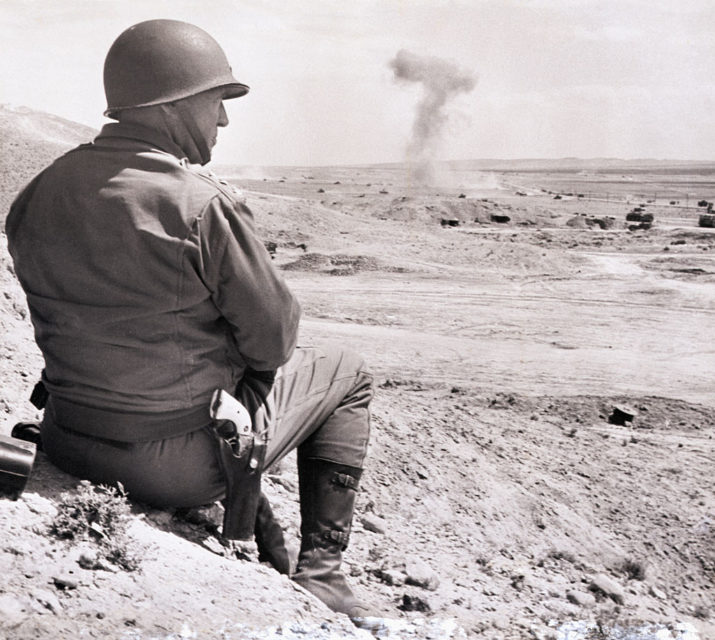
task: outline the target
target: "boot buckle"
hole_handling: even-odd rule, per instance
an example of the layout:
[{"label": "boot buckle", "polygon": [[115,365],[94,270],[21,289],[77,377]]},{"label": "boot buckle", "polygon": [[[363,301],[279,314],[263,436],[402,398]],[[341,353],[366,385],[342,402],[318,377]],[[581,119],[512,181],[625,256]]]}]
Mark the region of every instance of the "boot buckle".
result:
[{"label": "boot buckle", "polygon": [[339,544],[344,551],[347,547],[349,542],[349,532],[347,532],[336,530],[327,530],[323,532],[323,538],[332,542]]},{"label": "boot buckle", "polygon": [[339,473],[335,473],[335,474],[332,480],[333,483],[339,486],[351,489],[357,491],[359,485],[359,481],[351,475],[347,474]]}]

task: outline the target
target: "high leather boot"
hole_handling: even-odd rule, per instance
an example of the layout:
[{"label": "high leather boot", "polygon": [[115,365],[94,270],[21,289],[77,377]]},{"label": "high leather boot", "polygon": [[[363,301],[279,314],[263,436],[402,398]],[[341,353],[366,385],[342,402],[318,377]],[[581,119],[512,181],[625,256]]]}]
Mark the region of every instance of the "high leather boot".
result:
[{"label": "high leather boot", "polygon": [[366,605],[357,599],[347,583],[346,577],[340,568],[343,550],[347,547],[358,485],[362,470],[317,459],[302,459],[299,454],[299,485],[301,516],[301,547],[296,572],[292,579],[313,594],[334,611],[347,614],[355,622],[375,615]]},{"label": "high leather boot", "polygon": [[285,544],[283,531],[273,512],[269,501],[265,494],[261,492],[259,499],[254,534],[258,552],[258,561],[263,562],[268,562],[281,574],[290,575],[290,559]]}]

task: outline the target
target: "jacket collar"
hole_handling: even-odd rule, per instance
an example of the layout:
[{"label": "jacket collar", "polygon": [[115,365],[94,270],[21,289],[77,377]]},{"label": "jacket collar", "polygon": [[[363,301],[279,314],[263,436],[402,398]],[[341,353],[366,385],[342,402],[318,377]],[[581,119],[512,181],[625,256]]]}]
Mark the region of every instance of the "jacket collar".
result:
[{"label": "jacket collar", "polygon": [[186,153],[162,131],[134,124],[117,122],[104,124],[99,134],[95,139],[95,144],[111,144],[110,140],[119,138],[132,140],[142,142],[172,155],[181,160],[186,157]]}]

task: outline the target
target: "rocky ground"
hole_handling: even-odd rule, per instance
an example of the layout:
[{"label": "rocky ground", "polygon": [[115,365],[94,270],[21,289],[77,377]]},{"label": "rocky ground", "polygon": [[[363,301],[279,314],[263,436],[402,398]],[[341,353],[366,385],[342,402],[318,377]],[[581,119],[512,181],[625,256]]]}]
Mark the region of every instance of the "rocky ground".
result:
[{"label": "rocky ground", "polygon": [[[654,206],[654,228],[628,230],[624,217],[631,205],[516,193],[490,183],[433,190],[410,190],[385,168],[282,173],[240,178],[264,239],[306,308],[301,341],[348,343],[366,355],[376,374],[372,444],[345,566],[357,591],[385,615],[382,638],[706,639],[715,637],[715,557],[712,478],[715,417],[712,335],[715,234],[697,227],[697,211]],[[66,504],[80,501],[86,487],[57,470],[39,452],[29,484],[19,500],[0,499],[0,638],[370,638],[259,561],[251,545],[228,544],[216,531],[216,512],[175,514],[132,503],[126,538],[111,530],[90,530],[79,540],[59,539],[51,530]],[[0,252],[0,329],[5,337],[0,351],[0,434],[8,434],[15,422],[40,418],[27,399],[41,367],[19,284],[15,281],[3,237]],[[265,487],[295,553],[299,523],[294,462],[290,457],[266,475]],[[113,536],[135,564],[130,570],[103,555]],[[618,407],[636,417],[619,421]],[[613,218],[610,228],[592,221]]]}]

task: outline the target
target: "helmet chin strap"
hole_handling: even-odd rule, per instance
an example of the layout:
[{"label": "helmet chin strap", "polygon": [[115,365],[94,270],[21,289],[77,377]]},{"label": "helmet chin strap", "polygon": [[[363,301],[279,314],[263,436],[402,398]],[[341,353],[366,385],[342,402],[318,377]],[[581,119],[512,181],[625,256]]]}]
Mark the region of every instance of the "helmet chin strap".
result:
[{"label": "helmet chin strap", "polygon": [[211,160],[211,149],[198,128],[189,108],[184,100],[180,100],[173,103],[159,105],[161,113],[167,128],[171,135],[173,140],[187,155],[189,163],[205,165]]}]

